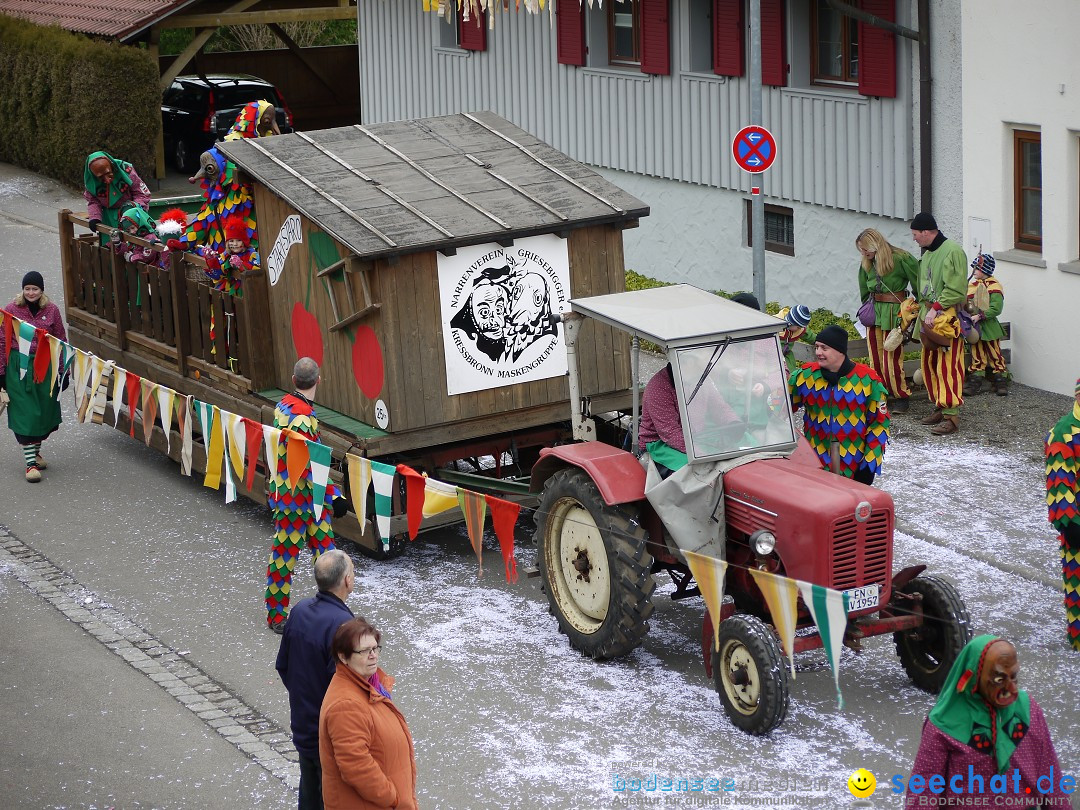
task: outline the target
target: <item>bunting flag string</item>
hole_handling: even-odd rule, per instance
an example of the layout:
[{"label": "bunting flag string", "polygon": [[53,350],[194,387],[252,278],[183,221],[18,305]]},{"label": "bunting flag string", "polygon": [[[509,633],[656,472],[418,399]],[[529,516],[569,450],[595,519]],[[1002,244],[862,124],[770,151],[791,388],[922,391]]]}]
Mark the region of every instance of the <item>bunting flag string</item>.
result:
[{"label": "bunting flag string", "polygon": [[[233,473],[229,452],[223,452],[222,462],[223,474],[225,486],[225,503],[228,504],[235,502],[237,498],[236,488]],[[225,412],[220,411],[219,421],[223,421]],[[228,433],[228,429],[223,425],[223,432]]]},{"label": "bunting flag string", "polygon": [[114,415],[114,427],[118,428],[118,423],[123,401],[123,394],[126,389],[127,371],[121,367],[117,367],[114,372],[114,377],[112,397],[112,403]]},{"label": "bunting flag string", "polygon": [[181,471],[183,475],[191,477],[192,472],[192,455],[193,447],[192,424],[192,414],[194,399],[193,395],[178,395],[176,415],[177,419],[177,427],[181,437]]},{"label": "bunting flag string", "polygon": [[137,405],[141,388],[141,379],[138,375],[128,372],[126,376],[126,395],[130,427],[129,434],[132,439],[134,437],[136,414]]},{"label": "bunting flag string", "polygon": [[158,411],[161,421],[167,444],[167,453],[171,453],[171,439],[172,421],[176,391],[165,386],[157,385]]},{"label": "bunting flag string", "polygon": [[77,348],[75,358],[75,366],[73,390],[76,413],[82,412],[91,370],[91,355]]},{"label": "bunting flag string", "polygon": [[37,348],[33,360],[33,374],[32,379],[35,384],[39,384],[45,381],[51,364],[52,357],[47,340],[49,336],[47,332],[44,328],[35,328],[35,334],[37,341]]},{"label": "bunting flag string", "polygon": [[424,503],[422,513],[424,517],[430,517],[458,507],[457,487],[428,477],[425,481],[425,488]]},{"label": "bunting flag string", "polygon": [[216,413],[218,409],[211,404],[196,400],[195,405],[202,429],[204,446],[206,447],[206,469],[204,479],[204,486],[214,489],[218,489],[220,485],[221,470],[224,460],[224,440],[220,415]]},{"label": "bunting flag string", "polygon": [[225,436],[228,451],[226,457],[237,480],[243,481],[245,472],[244,459],[246,447],[246,430],[241,417],[233,413],[219,409],[223,419]]},{"label": "bunting flag string", "polygon": [[504,564],[507,581],[512,584],[518,582],[518,575],[514,550],[514,531],[520,511],[520,504],[515,503],[489,495],[485,495],[486,503],[491,513],[494,531],[499,542]]},{"label": "bunting flag string", "polygon": [[696,581],[711,618],[715,650],[719,652],[719,628],[723,603],[724,581],[728,563],[724,560],[688,551],[683,551],[688,565]]},{"label": "bunting flag string", "polygon": [[27,323],[14,318],[16,322],[14,327],[17,331],[18,357],[19,376],[20,380],[24,379],[30,363],[30,347],[36,331],[32,324]]},{"label": "bunting flag string", "polygon": [[392,465],[370,461],[372,482],[375,492],[375,500],[376,524],[385,551],[389,551],[390,525],[390,520],[392,509],[392,498],[395,469]]},{"label": "bunting flag string", "polygon": [[349,482],[349,490],[354,511],[361,527],[365,525],[367,518],[367,493],[372,480],[371,463],[367,458],[348,453],[346,457]]},{"label": "bunting flag string", "polygon": [[158,403],[155,383],[143,378],[140,383],[141,424],[145,444],[149,447],[157,416]]},{"label": "bunting flag string", "polygon": [[750,568],[749,571],[765,598],[784,651],[788,657],[790,670],[793,680],[796,676],[794,665],[794,641],[797,624],[797,604],[799,592],[798,586],[794,580],[762,570]]},{"label": "bunting flag string", "polygon": [[245,486],[247,490],[252,491],[254,484],[254,477],[256,472],[259,452],[263,439],[263,425],[246,417],[242,417],[245,439],[245,460],[247,471]]},{"label": "bunting flag string", "polygon": [[331,448],[327,445],[315,441],[307,440],[307,450],[310,460],[310,466],[312,478],[312,501],[316,521],[321,520],[323,514],[332,456]]},{"label": "bunting flag string", "polygon": [[286,465],[287,479],[286,484],[290,491],[295,490],[302,479],[305,472],[309,467],[310,457],[307,445],[308,440],[300,434],[290,430],[283,430],[282,440],[286,441]]},{"label": "bunting flag string", "polygon": [[281,431],[271,425],[263,425],[262,429],[267,465],[267,469],[273,474],[277,469],[277,462],[281,438]]},{"label": "bunting flag string", "polygon": [[58,398],[60,389],[58,382],[60,379],[60,372],[64,355],[64,342],[52,335],[47,335],[48,344],[50,356],[50,380],[49,389],[53,396]]},{"label": "bunting flag string", "polygon": [[418,533],[423,516],[423,510],[426,497],[425,492],[426,488],[425,477],[406,465],[398,463],[397,468],[398,473],[405,477],[406,485],[406,506],[408,529],[410,540],[415,540]]},{"label": "bunting flag string", "polygon": [[479,563],[479,570],[481,577],[483,573],[482,546],[483,530],[487,509],[487,504],[484,495],[464,489],[458,488],[458,495],[459,505],[463,513],[469,538]]},{"label": "bunting flag string", "polygon": [[76,418],[80,423],[87,424],[91,421],[99,390],[105,370],[105,360],[90,354],[88,358],[89,372],[89,380],[88,387],[77,410]]},{"label": "bunting flag string", "polygon": [[845,630],[847,625],[848,597],[839,591],[800,580],[795,580],[804,601],[817,627],[834,676],[839,708],[843,709],[843,700],[839,684],[839,663]]}]

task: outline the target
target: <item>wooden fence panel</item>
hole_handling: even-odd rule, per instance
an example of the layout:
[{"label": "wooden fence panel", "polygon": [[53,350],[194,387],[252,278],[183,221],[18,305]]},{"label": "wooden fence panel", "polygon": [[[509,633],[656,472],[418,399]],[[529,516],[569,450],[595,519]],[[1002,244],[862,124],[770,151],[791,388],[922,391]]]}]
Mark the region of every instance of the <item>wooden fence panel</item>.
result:
[{"label": "wooden fence panel", "polygon": [[200,315],[202,311],[200,288],[204,286],[187,278],[184,283],[184,289],[187,300],[186,305],[188,315],[189,333],[191,343],[190,350],[191,357],[202,358],[204,353],[205,336]]},{"label": "wooden fence panel", "polygon": [[212,352],[213,345],[209,337],[209,326],[211,322],[211,289],[206,285],[198,285],[197,290],[199,312],[207,314],[200,326],[203,341],[201,357],[205,362],[213,364],[214,360],[214,356]]},{"label": "wooden fence panel", "polygon": [[211,290],[212,322],[214,326],[213,353],[212,361],[220,368],[228,369],[228,348],[226,342],[226,336],[229,328],[228,319],[225,314],[225,294],[217,290]]}]

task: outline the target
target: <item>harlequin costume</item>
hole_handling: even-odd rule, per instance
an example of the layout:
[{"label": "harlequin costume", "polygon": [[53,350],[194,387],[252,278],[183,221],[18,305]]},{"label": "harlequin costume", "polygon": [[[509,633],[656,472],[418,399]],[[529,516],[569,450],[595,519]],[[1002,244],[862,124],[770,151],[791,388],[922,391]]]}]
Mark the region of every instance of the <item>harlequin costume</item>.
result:
[{"label": "harlequin costume", "polygon": [[903,344],[889,352],[885,347],[885,340],[889,332],[899,325],[901,304],[906,299],[908,287],[914,288],[917,283],[919,268],[919,261],[905,251],[894,248],[892,252],[893,264],[891,271],[882,276],[877,273],[876,257],[866,269],[860,264],[858,274],[860,300],[865,300],[869,294],[874,296],[875,324],[867,328],[867,340],[870,365],[879,375],[890,397],[900,400],[907,400],[912,393],[903,368]]},{"label": "harlequin costume", "polygon": [[979,270],[987,277],[980,279],[975,277],[974,273],[968,284],[967,299],[968,312],[981,312],[983,317],[978,322],[980,336],[978,342],[971,345],[968,373],[968,383],[965,388],[965,395],[978,392],[982,380],[975,375],[983,372],[997,394],[1004,396],[1008,392],[1007,367],[1000,348],[1000,341],[1004,336],[1004,330],[998,318],[1003,310],[1004,296],[1003,287],[993,275],[996,265],[995,259],[987,254],[979,254],[970,266]]},{"label": "harlequin costume", "polygon": [[[232,126],[223,139],[227,141],[268,136],[278,134],[276,123],[276,109],[271,103],[265,100],[259,100],[245,105],[238,115]],[[263,115],[270,110],[274,111],[267,124],[263,120]]]},{"label": "harlequin costume", "polygon": [[[1036,702],[1026,691],[1020,690],[1014,703],[994,709],[976,691],[982,669],[987,665],[986,651],[998,638],[992,635],[981,635],[971,640],[960,653],[924,725],[912,773],[928,780],[937,774],[944,778],[944,793],[933,795],[928,789],[917,795],[908,790],[905,801],[907,808],[927,806],[919,801],[932,797],[936,806],[971,805],[973,797],[986,797],[988,806],[993,804],[992,778],[1004,787],[1009,806],[1070,807],[1070,799],[1060,788],[1062,772],[1044,715]],[[1039,777],[1050,776],[1051,786],[1046,794],[1039,791]]]},{"label": "harlequin costume", "polygon": [[1080,379],[1076,385],[1076,400],[1070,413],[1066,414],[1049,432],[1045,445],[1048,518],[1059,534],[1067,627],[1071,646],[1080,651]]},{"label": "harlequin costume", "polygon": [[[299,481],[291,489],[288,482],[287,443],[284,434],[279,444],[276,469],[271,478],[268,503],[274,514],[275,539],[269,559],[265,597],[268,624],[272,627],[285,621],[290,599],[291,577],[302,543],[306,542],[316,560],[324,552],[335,548],[332,525],[333,499],[341,494],[333,483],[327,483],[322,516],[316,521],[313,506],[313,488],[311,470],[307,467]],[[284,396],[275,409],[274,427],[295,432],[309,440],[319,441],[319,423],[312,402],[298,392]]]},{"label": "harlequin costume", "polygon": [[260,270],[260,262],[258,254],[251,246],[250,239],[246,225],[242,220],[232,219],[226,221],[225,230],[226,245],[231,239],[244,243],[244,249],[238,253],[231,253],[227,247],[220,252],[212,253],[204,249],[199,250],[207,262],[206,274],[215,288],[229,294],[242,297],[242,273]]},{"label": "harlequin costume", "polygon": [[[84,167],[84,190],[83,195],[88,204],[87,217],[92,223],[97,221],[114,228],[118,226],[119,216],[127,207],[133,204],[145,209],[149,209],[150,191],[134,169],[131,163],[117,159],[103,151],[97,151],[88,155]],[[108,185],[94,175],[90,167],[91,163],[103,158],[109,161],[113,168],[113,179]],[[102,235],[102,245],[106,244],[106,237]]]},{"label": "harlequin costume", "polygon": [[199,182],[203,190],[204,203],[199,212],[189,222],[183,236],[179,241],[182,249],[193,250],[200,246],[207,252],[218,254],[225,250],[225,224],[227,220],[238,219],[244,223],[252,249],[258,250],[258,240],[251,191],[247,184],[240,182],[236,165],[226,160],[221,152],[214,147],[207,151],[213,158],[218,168],[217,174],[212,181],[205,177]]},{"label": "harlequin costume", "polygon": [[[844,476],[869,484],[880,471],[888,436],[890,421],[886,403],[887,393],[879,377],[868,365],[856,363],[845,357],[843,365],[834,373],[822,368],[819,362],[808,363],[791,374],[789,385],[793,412],[802,406],[804,410],[804,434],[825,469],[834,469]],[[833,449],[839,452],[834,468]],[[819,341],[826,337],[827,327],[819,336]]]},{"label": "harlequin costume", "polygon": [[[921,322],[931,309],[938,315],[933,330],[949,339],[945,346],[929,345],[924,338],[921,356],[921,368],[929,399],[936,407],[936,411],[924,420],[924,424],[940,424],[946,417],[952,424],[953,428],[941,432],[952,432],[959,424],[959,409],[963,402],[964,366],[964,342],[955,309],[966,302],[967,288],[967,263],[966,256],[961,246],[939,232],[932,243],[927,247],[920,260],[917,287],[916,291],[920,306],[919,318]],[[936,223],[928,214],[921,214],[913,221],[912,228],[920,230],[937,230]],[[919,217],[925,217],[930,222],[920,222]],[[924,322],[920,327],[924,332],[927,328]]]}]

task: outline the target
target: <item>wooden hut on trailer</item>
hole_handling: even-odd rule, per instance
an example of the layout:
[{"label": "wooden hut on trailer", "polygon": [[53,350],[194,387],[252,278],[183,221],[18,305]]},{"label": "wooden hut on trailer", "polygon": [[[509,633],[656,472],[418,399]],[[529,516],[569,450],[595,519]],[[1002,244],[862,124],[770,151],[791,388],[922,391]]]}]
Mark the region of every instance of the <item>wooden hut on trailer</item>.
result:
[{"label": "wooden hut on trailer", "polygon": [[[125,342],[145,362],[167,366],[165,383],[269,423],[274,402],[288,387],[297,357],[312,356],[324,370],[316,398],[325,437],[339,459],[348,450],[387,462],[399,462],[475,487],[462,477],[470,469],[450,462],[489,456],[494,462],[471,469],[487,483],[509,453],[524,476],[540,447],[568,437],[569,397],[563,327],[558,318],[571,297],[622,291],[625,285],[621,231],[649,213],[647,206],[589,169],[492,113],[475,113],[228,142],[217,145],[251,182],[264,274],[243,280],[243,299],[229,301],[219,317],[216,352],[205,344],[206,307],[215,308],[220,297],[184,288],[175,277],[166,285],[182,305],[171,320],[190,326]],[[577,341],[582,393],[596,414],[630,406],[629,346],[626,336],[591,321]],[[105,260],[88,261],[97,246],[87,243],[69,253],[73,288],[90,289],[79,278],[106,279]],[[96,307],[90,348],[100,354],[123,329],[96,323],[125,316],[121,308]],[[69,312],[85,297],[69,296]],[[224,346],[219,324],[227,322]]]}]

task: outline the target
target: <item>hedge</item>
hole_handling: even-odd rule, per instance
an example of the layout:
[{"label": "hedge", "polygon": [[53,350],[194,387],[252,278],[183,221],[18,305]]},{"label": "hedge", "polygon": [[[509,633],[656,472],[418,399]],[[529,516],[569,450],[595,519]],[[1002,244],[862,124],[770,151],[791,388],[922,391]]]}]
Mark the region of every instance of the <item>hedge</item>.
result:
[{"label": "hedge", "polygon": [[82,188],[85,157],[99,148],[133,164],[144,180],[151,176],[161,123],[158,67],[145,50],[93,39],[52,27],[45,27],[0,15],[0,155],[0,159]]}]

